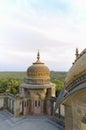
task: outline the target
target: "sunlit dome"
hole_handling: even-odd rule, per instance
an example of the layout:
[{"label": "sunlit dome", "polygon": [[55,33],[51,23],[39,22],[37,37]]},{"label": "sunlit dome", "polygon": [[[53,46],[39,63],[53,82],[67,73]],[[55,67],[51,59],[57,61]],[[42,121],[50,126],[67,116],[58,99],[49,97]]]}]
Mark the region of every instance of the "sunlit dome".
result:
[{"label": "sunlit dome", "polygon": [[48,67],[46,66],[45,65],[45,64],[40,61],[40,55],[39,50],[37,56],[37,61],[30,66],[27,70],[27,79],[28,83],[33,84],[49,84],[50,82],[50,71]]},{"label": "sunlit dome", "polygon": [[67,87],[71,82],[79,77],[80,77],[80,75],[86,74],[86,49],[84,49],[79,55],[76,50],[76,59],[69,71],[65,80],[65,87]]}]

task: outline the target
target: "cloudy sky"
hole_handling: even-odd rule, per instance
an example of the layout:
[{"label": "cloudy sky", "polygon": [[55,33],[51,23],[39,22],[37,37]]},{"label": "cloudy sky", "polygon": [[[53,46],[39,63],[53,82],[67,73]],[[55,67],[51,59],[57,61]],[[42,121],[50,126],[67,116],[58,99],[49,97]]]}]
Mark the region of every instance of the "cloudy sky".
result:
[{"label": "cloudy sky", "polygon": [[86,46],[86,0],[0,0],[0,71],[26,71],[27,67],[31,65],[33,63],[32,62],[36,61],[36,57],[38,49],[40,50],[41,60],[51,69],[49,70],[62,71],[68,71],[72,64],[75,58],[75,49],[78,48],[80,53]]}]

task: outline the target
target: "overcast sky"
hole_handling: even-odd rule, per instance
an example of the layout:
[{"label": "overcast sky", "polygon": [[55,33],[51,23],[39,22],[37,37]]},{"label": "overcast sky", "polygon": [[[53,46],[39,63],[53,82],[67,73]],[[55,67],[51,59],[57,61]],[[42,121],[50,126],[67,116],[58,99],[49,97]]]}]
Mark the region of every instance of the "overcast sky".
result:
[{"label": "overcast sky", "polygon": [[29,66],[34,62],[36,61],[36,57],[38,49],[40,50],[41,60],[43,62],[51,69],[49,70],[62,71],[68,71],[72,64],[75,58],[75,49],[78,48],[80,53],[86,46],[86,0],[0,0],[0,71],[26,71]]}]

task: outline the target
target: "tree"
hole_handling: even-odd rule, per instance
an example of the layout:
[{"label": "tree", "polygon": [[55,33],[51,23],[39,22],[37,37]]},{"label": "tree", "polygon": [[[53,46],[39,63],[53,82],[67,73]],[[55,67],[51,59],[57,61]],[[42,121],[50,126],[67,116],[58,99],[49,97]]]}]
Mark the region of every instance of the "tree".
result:
[{"label": "tree", "polygon": [[19,87],[21,83],[20,81],[14,80],[12,79],[8,82],[6,91],[10,93],[14,94],[14,95],[19,93]]}]

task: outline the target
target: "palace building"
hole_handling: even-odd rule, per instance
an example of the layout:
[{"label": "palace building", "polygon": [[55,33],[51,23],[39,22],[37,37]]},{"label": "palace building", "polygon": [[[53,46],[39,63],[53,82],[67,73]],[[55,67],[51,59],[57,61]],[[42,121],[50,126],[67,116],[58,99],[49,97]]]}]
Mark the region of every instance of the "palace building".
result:
[{"label": "palace building", "polygon": [[13,113],[15,117],[22,115],[30,115],[28,114],[35,115],[42,115],[46,114],[50,115],[51,113],[51,103],[49,99],[51,97],[55,97],[55,84],[51,83],[50,80],[50,71],[48,67],[43,63],[40,60],[40,55],[39,50],[37,56],[37,61],[30,66],[27,70],[26,77],[24,83],[20,85],[19,90],[19,94],[18,94],[15,96],[11,94],[6,93],[5,95],[1,95],[0,98],[0,108],[4,108],[8,110]]},{"label": "palace building", "polygon": [[[21,115],[43,115],[47,114],[48,115],[52,115],[55,117],[56,115],[57,109],[59,113],[64,110],[65,125],[65,130],[86,130],[86,49],[83,50],[79,55],[78,50],[77,48],[76,50],[76,58],[67,74],[64,84],[58,97],[55,97],[55,84],[51,83],[50,80],[50,71],[48,67],[43,63],[40,60],[40,54],[38,50],[37,57],[37,61],[32,64],[27,70],[26,75],[26,77],[23,84],[20,85],[19,90],[19,94],[18,94],[15,96],[11,94],[8,93],[0,95],[0,109],[6,109],[12,113],[13,113],[15,117],[17,117]],[[64,106],[64,108],[65,109],[61,110],[60,109],[60,106]]]}]

